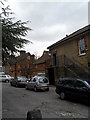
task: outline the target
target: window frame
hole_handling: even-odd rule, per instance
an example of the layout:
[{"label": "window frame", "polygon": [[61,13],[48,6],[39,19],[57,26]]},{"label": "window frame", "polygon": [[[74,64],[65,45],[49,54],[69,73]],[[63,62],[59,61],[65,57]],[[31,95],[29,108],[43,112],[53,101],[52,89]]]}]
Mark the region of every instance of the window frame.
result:
[{"label": "window frame", "polygon": [[[82,38],[78,40],[78,52],[79,56],[87,55],[86,54],[86,49],[85,40],[86,39]],[[83,47],[83,50],[80,50],[80,47],[82,49]],[[81,52],[84,51],[83,53]]]}]

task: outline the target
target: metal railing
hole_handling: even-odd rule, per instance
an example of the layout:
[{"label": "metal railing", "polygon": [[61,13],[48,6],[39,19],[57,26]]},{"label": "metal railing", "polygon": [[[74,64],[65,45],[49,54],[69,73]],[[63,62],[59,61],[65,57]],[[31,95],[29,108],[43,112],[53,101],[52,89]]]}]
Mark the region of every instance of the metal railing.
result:
[{"label": "metal railing", "polygon": [[53,57],[51,61],[52,61],[52,66],[55,67],[65,67],[63,66],[68,67],[72,66],[74,68],[78,68],[80,71],[87,72],[89,75],[88,71],[88,67],[87,67],[75,59],[71,59],[69,58],[65,55],[60,55],[62,56],[57,56],[56,59],[56,64],[53,64]]}]

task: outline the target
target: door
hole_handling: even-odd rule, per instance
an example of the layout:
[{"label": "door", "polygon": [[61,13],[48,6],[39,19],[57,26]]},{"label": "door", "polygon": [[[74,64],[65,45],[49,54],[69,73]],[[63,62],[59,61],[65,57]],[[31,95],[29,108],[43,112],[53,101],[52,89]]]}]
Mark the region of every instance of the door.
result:
[{"label": "door", "polygon": [[29,83],[28,82],[29,86],[28,84],[29,89],[33,89],[35,85],[36,81],[35,77],[34,79],[33,77]]},{"label": "door", "polygon": [[54,74],[54,68],[49,68],[48,71],[49,83],[51,85],[55,85]]},{"label": "door", "polygon": [[78,98],[83,99],[83,98],[88,99],[88,89],[86,85],[81,81],[76,81],[75,87],[76,89],[76,94]]},{"label": "door", "polygon": [[75,84],[74,80],[65,80],[63,84],[63,89],[65,92],[67,96],[68,97],[72,98],[72,100],[75,95]]}]

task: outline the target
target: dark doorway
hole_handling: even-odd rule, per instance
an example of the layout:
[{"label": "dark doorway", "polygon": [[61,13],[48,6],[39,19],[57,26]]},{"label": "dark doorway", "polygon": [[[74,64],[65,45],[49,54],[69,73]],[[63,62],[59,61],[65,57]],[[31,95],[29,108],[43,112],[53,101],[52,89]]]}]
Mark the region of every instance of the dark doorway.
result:
[{"label": "dark doorway", "polygon": [[51,85],[55,85],[54,74],[54,68],[49,68],[48,71],[49,83]]},{"label": "dark doorway", "polygon": [[57,53],[53,54],[53,65],[56,66],[56,54]]}]

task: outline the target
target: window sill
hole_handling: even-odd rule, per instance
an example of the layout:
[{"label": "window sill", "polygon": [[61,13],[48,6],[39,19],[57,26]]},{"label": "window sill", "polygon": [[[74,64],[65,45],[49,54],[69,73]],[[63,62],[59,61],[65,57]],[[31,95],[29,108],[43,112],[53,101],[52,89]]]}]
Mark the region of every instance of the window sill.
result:
[{"label": "window sill", "polygon": [[85,53],[81,54],[79,54],[79,57],[84,56],[87,54]]}]

